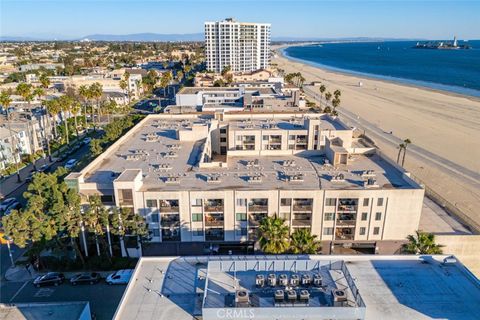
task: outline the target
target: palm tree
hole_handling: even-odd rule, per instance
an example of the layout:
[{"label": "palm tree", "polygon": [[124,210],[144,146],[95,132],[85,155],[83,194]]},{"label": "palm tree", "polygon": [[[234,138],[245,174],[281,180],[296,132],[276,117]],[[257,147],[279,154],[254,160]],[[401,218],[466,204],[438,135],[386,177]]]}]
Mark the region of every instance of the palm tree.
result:
[{"label": "palm tree", "polygon": [[120,80],[120,81],[119,85],[122,90],[127,94],[128,98],[128,103],[130,103],[130,95],[128,91],[127,92],[128,84],[125,80]]},{"label": "palm tree", "polygon": [[423,232],[419,230],[415,231],[415,235],[411,235],[407,236],[409,242],[403,246],[404,251],[408,253],[415,254],[442,254],[442,247],[444,246],[435,243],[435,235],[431,233]]},{"label": "palm tree", "polygon": [[9,94],[5,91],[1,91],[0,96],[0,103],[5,110],[6,110],[7,122],[11,141],[10,146],[11,144],[11,151],[14,158],[14,160],[16,167],[17,181],[21,183],[21,179],[19,169],[19,165],[17,159],[17,148],[14,142],[14,137],[13,133],[11,129],[11,125],[9,107],[12,101],[12,100]]},{"label": "palm tree", "polygon": [[404,151],[402,161],[402,168],[404,165],[406,154],[407,148],[410,143],[411,145],[411,140],[407,138],[407,139],[404,140]]},{"label": "palm tree", "polygon": [[54,137],[56,137],[58,136],[57,127],[57,119],[56,121],[59,111],[60,113],[60,107],[58,102],[57,99],[53,99],[45,102],[46,109],[48,114],[52,117],[53,117],[54,123],[53,122],[54,133]]},{"label": "palm tree", "polygon": [[405,144],[404,143],[400,143],[398,147],[399,150],[397,155],[397,159],[396,163],[399,164],[401,153],[405,147]]},{"label": "palm tree", "polygon": [[328,105],[329,102],[332,97],[332,94],[330,92],[326,92],[328,93],[325,93],[325,98],[327,102],[326,104]]},{"label": "palm tree", "polygon": [[76,135],[76,136],[78,140],[79,135],[78,128],[78,124],[77,117],[78,115],[81,111],[81,106],[79,102],[77,101],[73,101],[70,108],[70,112],[73,114],[74,118],[74,123]]},{"label": "palm tree", "polygon": [[50,81],[48,77],[45,73],[42,73],[39,78],[39,80],[41,84],[42,88],[47,89],[48,89],[50,85]]},{"label": "palm tree", "polygon": [[310,229],[305,228],[301,228],[295,230],[290,237],[290,251],[295,254],[315,254],[319,252],[321,248],[320,242],[316,240],[316,235],[311,235]]},{"label": "palm tree", "polygon": [[63,114],[62,118],[65,128],[65,135],[67,146],[69,143],[69,139],[68,120],[67,113],[69,113],[73,100],[71,97],[65,95],[58,98],[58,102],[60,109],[61,110]]},{"label": "palm tree", "polygon": [[282,254],[287,250],[289,246],[288,239],[288,235],[289,231],[287,226],[284,224],[284,220],[277,217],[267,217],[260,222],[259,231],[259,243],[262,250],[263,251],[268,254]]},{"label": "palm tree", "polygon": [[[100,109],[100,105],[99,101],[103,94],[103,87],[100,83],[96,82],[91,85],[90,86],[89,91],[90,89],[90,94],[91,98],[96,100],[96,104],[98,117],[98,121],[100,121],[100,117],[101,113]],[[93,120],[93,114],[94,112],[92,110],[92,122]],[[94,121],[94,130],[96,130],[95,123]]]},{"label": "palm tree", "polygon": [[323,99],[323,95],[326,89],[326,86],[322,84],[322,86],[321,84],[319,88],[321,100]]},{"label": "palm tree", "polygon": [[341,91],[338,89],[336,89],[333,94],[335,98],[336,98],[338,99],[341,95]]},{"label": "palm tree", "polygon": [[90,101],[91,96],[90,92],[89,87],[85,85],[81,85],[79,88],[78,93],[82,99],[84,103],[84,109],[85,123],[85,127],[87,124],[87,106],[89,99]]}]

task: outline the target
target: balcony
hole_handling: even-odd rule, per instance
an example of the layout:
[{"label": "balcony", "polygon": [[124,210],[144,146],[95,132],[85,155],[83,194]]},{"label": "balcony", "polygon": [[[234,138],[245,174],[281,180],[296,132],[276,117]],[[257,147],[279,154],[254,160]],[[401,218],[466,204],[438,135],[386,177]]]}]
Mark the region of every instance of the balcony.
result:
[{"label": "balcony", "polygon": [[161,226],[164,227],[170,228],[171,227],[175,227],[175,228],[180,226],[180,222],[178,217],[176,218],[166,218],[162,217],[161,220]]},{"label": "balcony", "polygon": [[248,209],[251,212],[267,212],[268,210],[268,205],[256,204],[249,204]]},{"label": "balcony", "polygon": [[357,210],[357,206],[355,205],[339,204],[338,207],[338,212],[356,212]]},{"label": "balcony", "polygon": [[205,218],[205,226],[209,227],[212,226],[223,227],[224,225],[224,223],[223,214],[221,215],[214,216],[210,215],[206,215]]},{"label": "balcony", "polygon": [[173,229],[171,228],[165,228],[167,229],[162,229],[162,242],[175,241],[181,241],[181,238],[180,233],[178,228]]},{"label": "balcony", "polygon": [[355,228],[337,228],[335,232],[335,240],[354,240],[355,230]]},{"label": "balcony", "polygon": [[304,218],[300,219],[292,219],[292,226],[311,226],[311,219],[309,218]]},{"label": "balcony", "polygon": [[293,207],[293,211],[312,211],[312,205],[310,204],[294,204]]},{"label": "balcony", "polygon": [[179,206],[161,206],[159,210],[161,213],[172,212],[179,212]]},{"label": "balcony", "polygon": [[223,204],[221,205],[205,205],[204,207],[204,211],[207,212],[223,212],[224,209]]},{"label": "balcony", "polygon": [[339,226],[354,226],[356,225],[356,221],[355,219],[345,220],[341,219],[337,219],[336,221],[336,225]]},{"label": "balcony", "polygon": [[208,241],[223,241],[224,239],[224,232],[223,228],[212,228],[210,229],[206,229],[205,232],[205,240]]}]

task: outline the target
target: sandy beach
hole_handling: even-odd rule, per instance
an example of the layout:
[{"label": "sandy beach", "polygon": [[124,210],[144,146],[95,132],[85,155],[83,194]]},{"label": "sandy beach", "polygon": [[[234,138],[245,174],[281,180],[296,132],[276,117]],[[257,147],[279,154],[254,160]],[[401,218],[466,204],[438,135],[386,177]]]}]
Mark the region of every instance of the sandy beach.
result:
[{"label": "sandy beach", "polygon": [[[391,132],[395,136],[402,139],[409,138],[416,145],[474,172],[480,172],[480,99],[381,80],[333,72],[290,60],[279,55],[271,61],[287,73],[292,72],[301,72],[307,82],[320,81],[326,85],[327,91],[342,90],[341,107],[372,123],[386,132]],[[477,209],[480,202],[480,182],[477,183],[456,177],[412,156],[407,158],[405,167],[429,186],[454,204],[473,219],[480,222],[480,213]],[[378,143],[383,152],[395,160],[397,152],[396,148]],[[360,80],[363,85],[359,86]]]}]

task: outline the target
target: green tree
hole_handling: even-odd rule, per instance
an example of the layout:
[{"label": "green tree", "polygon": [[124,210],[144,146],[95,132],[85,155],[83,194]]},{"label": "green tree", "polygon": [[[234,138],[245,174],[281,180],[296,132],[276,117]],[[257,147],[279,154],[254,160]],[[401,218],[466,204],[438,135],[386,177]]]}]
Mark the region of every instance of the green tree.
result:
[{"label": "green tree", "polygon": [[328,93],[325,93],[325,98],[327,102],[327,106],[330,101],[332,97],[332,94],[330,92],[326,92]]},{"label": "green tree", "polygon": [[[45,106],[48,114],[53,118],[53,121],[54,137],[58,137],[57,126],[57,118],[58,114],[61,110],[61,107],[58,102],[58,99],[51,99],[53,100],[48,100],[45,102]],[[47,119],[49,118],[48,116]]]},{"label": "green tree", "polygon": [[323,100],[323,95],[326,90],[326,86],[322,84],[321,84],[319,88],[321,100]]},{"label": "green tree", "polygon": [[284,220],[277,217],[266,217],[261,221],[258,229],[259,231],[259,243],[262,250],[263,251],[268,254],[281,254],[287,251],[289,246],[288,239],[288,227],[284,224]]},{"label": "green tree", "polygon": [[305,228],[301,228],[295,230],[290,237],[290,251],[295,254],[315,254],[319,252],[321,248],[320,242],[316,240],[316,235],[311,235],[310,229]]},{"label": "green tree", "polygon": [[103,149],[101,145],[101,140],[99,139],[92,139],[90,143],[90,150],[92,154],[92,155],[97,156],[103,152]]},{"label": "green tree", "polygon": [[42,73],[39,78],[39,80],[41,84],[42,88],[47,89],[48,89],[50,85],[50,81],[46,73]]},{"label": "green tree", "polygon": [[125,247],[125,236],[131,236],[136,237],[140,244],[148,235],[148,231],[143,217],[134,213],[134,211],[128,208],[113,208],[113,212],[110,216],[110,224],[112,228],[111,232],[119,237],[122,249],[122,254],[125,253],[128,257],[128,252]]},{"label": "green tree", "polygon": [[403,141],[404,145],[403,151],[402,166],[403,168],[404,164],[407,150],[409,144],[411,144],[411,140],[407,138]]},{"label": "green tree", "polygon": [[403,246],[404,252],[412,254],[442,254],[442,245],[436,244],[435,239],[435,235],[431,233],[423,232],[418,230],[415,231],[415,235],[411,235],[407,236],[408,243]]},{"label": "green tree", "polygon": [[334,97],[338,99],[341,95],[341,91],[338,89],[336,89],[333,93]]}]

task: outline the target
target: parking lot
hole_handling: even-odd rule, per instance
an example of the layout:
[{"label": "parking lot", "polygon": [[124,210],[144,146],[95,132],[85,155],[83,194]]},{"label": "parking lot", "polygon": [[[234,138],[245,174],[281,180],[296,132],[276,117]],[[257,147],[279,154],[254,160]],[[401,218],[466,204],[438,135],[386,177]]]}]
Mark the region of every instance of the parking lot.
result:
[{"label": "parking lot", "polygon": [[2,281],[0,288],[0,302],[5,303],[36,302],[53,302],[76,301],[89,301],[91,310],[95,315],[97,320],[111,320],[127,285],[108,285],[103,281],[97,284],[91,285],[87,284],[74,286],[70,285],[67,280],[64,284],[57,286],[51,286],[38,288],[33,285],[32,281],[22,282],[8,282]]}]

